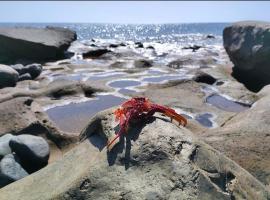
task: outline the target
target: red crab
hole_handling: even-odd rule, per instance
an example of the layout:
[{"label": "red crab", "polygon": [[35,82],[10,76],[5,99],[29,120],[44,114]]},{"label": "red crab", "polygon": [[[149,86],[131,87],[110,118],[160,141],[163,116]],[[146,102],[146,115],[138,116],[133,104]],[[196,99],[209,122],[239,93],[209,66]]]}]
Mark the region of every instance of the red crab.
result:
[{"label": "red crab", "polygon": [[151,103],[149,99],[144,97],[135,97],[123,103],[120,108],[116,109],[114,113],[116,121],[120,120],[119,126],[120,126],[119,132],[116,135],[113,139],[108,141],[107,147],[109,151],[113,148],[116,143],[117,138],[118,138],[124,133],[126,133],[130,122],[132,122],[143,119],[147,119],[152,116],[157,112],[162,113],[174,120],[178,121],[180,126],[180,124],[184,126],[187,124],[187,120],[182,116],[176,113],[173,109],[163,106],[156,104]]}]

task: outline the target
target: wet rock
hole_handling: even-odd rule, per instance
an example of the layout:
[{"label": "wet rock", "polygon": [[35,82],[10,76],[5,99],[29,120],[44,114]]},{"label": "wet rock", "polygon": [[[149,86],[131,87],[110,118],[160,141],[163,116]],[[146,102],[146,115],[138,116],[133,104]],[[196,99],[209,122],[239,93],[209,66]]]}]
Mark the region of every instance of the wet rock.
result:
[{"label": "wet rock", "polygon": [[135,42],[135,47],[138,48],[144,48],[144,46],[142,42]]},{"label": "wet rock", "polygon": [[[89,123],[81,135],[85,140],[65,155],[60,162],[56,162],[18,182],[3,188],[0,193],[2,200],[11,199],[81,199],[144,199],[148,198],[175,199],[179,197],[186,199],[239,199],[252,197],[258,199],[269,199],[269,193],[261,183],[235,163],[206,144],[197,139],[186,129],[169,122],[164,117],[154,118],[146,123],[139,123],[130,127],[129,132],[111,152],[106,152],[106,140],[115,134],[116,124],[113,115],[113,109],[97,114]],[[37,181],[39,184],[29,184]]]},{"label": "wet rock", "polygon": [[217,79],[210,75],[204,72],[200,71],[198,71],[195,75],[193,79],[193,80],[197,82],[204,83],[212,85],[217,81]]},{"label": "wet rock", "polygon": [[0,162],[0,187],[3,187],[13,182],[23,178],[27,176],[28,174],[22,167],[19,162],[19,160],[16,155],[11,154],[7,154]]},{"label": "wet rock", "polygon": [[20,74],[18,81],[31,80],[32,80],[32,78],[30,74],[29,73],[25,73],[21,75]]},{"label": "wet rock", "polygon": [[141,59],[137,59],[139,60],[135,60],[134,63],[134,67],[137,68],[148,68],[152,67],[153,63],[153,61],[149,60]]},{"label": "wet rock", "polygon": [[56,59],[64,58],[64,53],[70,45],[72,41],[76,40],[76,33],[70,30],[63,28],[54,27],[38,28],[24,28],[20,27],[12,28],[2,27],[0,30],[0,39],[1,43],[0,52],[0,63],[14,63],[18,60],[23,60],[27,63],[33,63],[33,61],[40,62]]},{"label": "wet rock", "polygon": [[11,149],[9,145],[9,141],[13,138],[15,137],[11,134],[6,134],[0,137],[0,161],[2,156],[3,157],[8,154],[12,153]]},{"label": "wet rock", "polygon": [[199,45],[195,45],[191,46],[184,47],[181,49],[186,49],[184,50],[191,49],[193,53],[194,52],[195,52],[201,48],[203,47]]},{"label": "wet rock", "polygon": [[246,21],[242,22],[239,22],[225,28],[223,32],[223,36],[224,46],[230,58],[234,65],[233,72],[233,76],[239,81],[245,84],[247,88],[253,91],[258,91],[265,85],[270,84],[270,59],[269,61],[270,51],[269,47],[270,43],[270,23],[254,21]]},{"label": "wet rock", "polygon": [[30,74],[32,79],[35,79],[36,78],[41,74],[42,70],[42,65],[40,64],[38,64],[34,63],[36,64],[31,64],[26,66],[22,68],[21,73],[22,74],[28,73]]},{"label": "wet rock", "polygon": [[211,34],[208,34],[206,37],[206,39],[215,39],[215,36]]},{"label": "wet rock", "polygon": [[96,47],[98,48],[94,48],[82,54],[84,58],[94,58],[102,56],[104,54],[111,52],[111,51],[105,48],[100,48]]},{"label": "wet rock", "polygon": [[0,64],[0,88],[7,87],[12,87],[16,85],[16,83],[18,80],[19,75],[17,71],[16,71],[10,67],[9,66]]},{"label": "wet rock", "polygon": [[48,161],[50,152],[48,143],[41,137],[31,135],[23,134],[11,139],[9,143],[10,146],[13,152],[17,153],[16,154],[20,159],[23,167],[30,173],[34,172],[40,169],[48,164]]},{"label": "wet rock", "polygon": [[150,45],[151,46],[147,46],[146,49],[154,49],[152,50],[156,49],[154,47]]}]

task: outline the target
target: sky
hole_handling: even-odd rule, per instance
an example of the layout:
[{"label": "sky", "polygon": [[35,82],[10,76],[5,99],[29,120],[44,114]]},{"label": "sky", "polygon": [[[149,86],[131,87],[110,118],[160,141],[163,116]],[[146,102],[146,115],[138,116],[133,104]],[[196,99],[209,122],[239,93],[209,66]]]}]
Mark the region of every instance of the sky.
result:
[{"label": "sky", "polygon": [[184,1],[0,1],[0,22],[72,22],[95,23],[130,23],[135,24],[148,23],[180,23],[203,22],[232,22],[244,20],[255,20],[270,21],[270,14],[269,10],[270,6],[270,1]]}]

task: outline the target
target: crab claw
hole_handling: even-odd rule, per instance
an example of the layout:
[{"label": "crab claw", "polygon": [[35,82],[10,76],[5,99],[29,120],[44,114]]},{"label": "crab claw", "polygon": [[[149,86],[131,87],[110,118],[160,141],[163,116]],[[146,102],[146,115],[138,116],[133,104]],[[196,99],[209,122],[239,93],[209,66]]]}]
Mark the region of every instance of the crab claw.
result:
[{"label": "crab claw", "polygon": [[175,112],[165,111],[164,114],[172,119],[173,119],[179,122],[179,126],[181,124],[182,126],[186,126],[187,122],[187,121],[182,115],[178,114],[174,111]]},{"label": "crab claw", "polygon": [[156,112],[158,112],[162,113],[171,118],[171,120],[173,119],[179,122],[179,126],[181,124],[182,126],[186,126],[187,122],[187,119],[185,118],[181,115],[177,113],[176,112],[176,111],[170,108],[163,106],[155,104],[153,104],[151,105],[152,109]]}]

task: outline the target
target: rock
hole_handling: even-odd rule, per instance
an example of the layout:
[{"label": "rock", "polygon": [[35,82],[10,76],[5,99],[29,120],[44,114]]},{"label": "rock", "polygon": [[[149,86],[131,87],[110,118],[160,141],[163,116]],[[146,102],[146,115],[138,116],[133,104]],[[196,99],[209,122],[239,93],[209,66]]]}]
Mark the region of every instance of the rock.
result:
[{"label": "rock", "polygon": [[26,66],[22,68],[21,73],[23,74],[28,73],[30,74],[32,79],[35,79],[36,78],[41,74],[42,70],[42,65],[40,64],[38,64],[34,63],[36,64],[31,64]]},{"label": "rock", "polygon": [[[39,64],[33,63],[35,64],[29,64],[31,65],[24,66],[21,64],[11,65],[10,67],[17,71],[19,73],[20,77],[19,76],[19,81],[24,80],[28,80],[37,78],[41,73],[42,71],[42,66],[43,65]],[[29,77],[30,74],[30,79]],[[24,75],[25,74],[27,75]]]},{"label": "rock", "polygon": [[251,108],[247,110],[236,115],[226,122],[222,127],[211,130],[208,132],[201,135],[202,140],[203,139],[212,146],[216,149],[222,152],[230,158],[235,161],[262,182],[269,187],[270,185],[270,157],[269,153],[270,149],[269,145],[270,141],[269,128],[270,130],[270,109],[269,105],[270,97],[270,93],[269,86],[264,87],[258,95],[260,99],[254,103]]},{"label": "rock", "polygon": [[18,81],[31,80],[32,78],[30,74],[29,73],[25,73],[21,75],[20,74]]},{"label": "rock", "polygon": [[137,59],[139,60],[135,60],[134,63],[134,67],[137,68],[147,68],[152,67],[153,63],[153,61],[149,60],[141,59]]},{"label": "rock", "polygon": [[49,156],[50,152],[48,143],[41,137],[31,135],[23,134],[11,139],[9,143],[10,147],[11,147],[12,151],[16,153],[20,159],[23,167],[30,173],[34,172],[46,166],[48,163]]},{"label": "rock", "polygon": [[98,113],[89,123],[81,135],[85,140],[65,155],[61,161],[52,163],[45,168],[20,181],[18,181],[0,190],[1,200],[14,199],[28,200],[39,199],[134,199],[158,198],[163,199],[203,199],[268,199],[270,194],[262,184],[246,171],[229,159],[198,139],[188,130],[169,122],[167,118],[160,117],[154,118],[146,123],[139,123],[130,127],[129,132],[111,152],[106,152],[106,139],[115,134],[116,124],[113,115],[113,109]]},{"label": "rock", "polygon": [[0,161],[2,156],[3,157],[8,154],[12,153],[12,152],[9,145],[9,141],[13,138],[15,137],[11,134],[6,134],[0,137]]},{"label": "rock", "polygon": [[223,40],[225,49],[234,65],[232,75],[239,81],[245,84],[247,88],[251,90],[256,92],[260,90],[263,86],[270,83],[270,58],[269,60],[270,52],[270,23],[254,21],[246,21],[233,24],[225,28],[223,32]]},{"label": "rock", "polygon": [[0,64],[0,88],[7,87],[12,87],[16,85],[16,83],[18,80],[19,75],[17,71],[16,71],[10,67],[9,66]]},{"label": "rock", "polygon": [[204,72],[200,71],[198,71],[195,75],[193,79],[193,80],[197,82],[204,83],[212,85],[217,81],[217,79],[210,75]]},{"label": "rock", "polygon": [[215,39],[215,36],[211,34],[209,34],[205,37],[208,39]]},{"label": "rock", "polygon": [[20,75],[22,75],[22,72],[21,72],[24,67],[22,64],[17,64],[15,65],[10,65],[10,67],[17,71],[19,74]]},{"label": "rock", "polygon": [[183,67],[184,65],[188,65],[194,61],[190,58],[182,58],[180,59],[179,57],[179,59],[172,61],[170,63],[169,62],[167,66],[174,69],[178,69]]},{"label": "rock", "polygon": [[182,56],[184,57],[176,58],[178,59],[172,61],[167,64],[167,66],[171,68],[178,69],[184,67],[186,65],[190,65],[197,66],[199,68],[206,68],[210,65],[216,64],[216,60],[212,57],[207,56],[207,57],[200,58],[187,56]]},{"label": "rock", "polygon": [[28,176],[28,173],[24,170],[20,164],[18,159],[16,155],[11,154],[7,154],[0,162],[0,188],[5,186],[13,182]]},{"label": "rock", "polygon": [[63,28],[54,27],[38,28],[34,28],[26,27],[28,28],[18,27],[12,28],[2,27],[0,30],[0,41],[1,45],[0,50],[0,62],[3,63],[10,63],[8,64],[16,63],[17,60],[22,60],[26,63],[41,62],[52,60],[60,59],[64,58],[64,53],[70,45],[72,41],[76,40],[76,33],[70,30]]},{"label": "rock", "polygon": [[49,118],[43,110],[43,108],[38,105],[32,98],[26,97],[19,97],[11,100],[0,103],[0,136],[5,135],[3,134],[11,133],[16,135],[28,133],[29,134],[44,134],[59,146],[64,146],[77,141],[77,137],[71,134],[66,134],[59,130],[53,122]]},{"label": "rock", "polygon": [[144,48],[144,46],[142,42],[135,42],[135,47],[138,48]]},{"label": "rock", "polygon": [[111,51],[105,48],[94,48],[90,50],[89,51],[82,54],[84,58],[95,58],[103,55],[104,54],[109,53],[107,52],[111,52]]},{"label": "rock", "polygon": [[147,46],[146,49],[154,49],[152,50],[156,49],[154,47],[150,45],[151,46]]},{"label": "rock", "polygon": [[193,53],[194,52],[195,52],[201,48],[203,47],[199,45],[194,45],[192,46],[184,47],[181,49],[191,49]]}]

